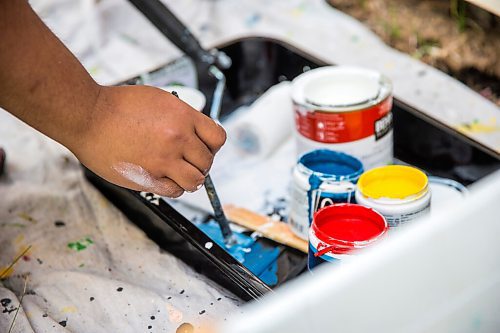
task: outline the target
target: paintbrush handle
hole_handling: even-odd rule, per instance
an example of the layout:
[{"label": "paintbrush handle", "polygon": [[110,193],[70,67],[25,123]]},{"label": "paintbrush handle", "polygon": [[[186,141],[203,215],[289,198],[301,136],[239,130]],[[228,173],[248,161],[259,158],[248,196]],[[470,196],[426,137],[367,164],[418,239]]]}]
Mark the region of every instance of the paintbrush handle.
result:
[{"label": "paintbrush handle", "polygon": [[226,240],[230,238],[232,234],[232,232],[230,228],[229,223],[225,215],[217,193],[215,189],[214,185],[211,179],[210,175],[207,175],[205,179],[204,185],[210,201],[214,211],[214,216],[220,227],[224,239]]}]

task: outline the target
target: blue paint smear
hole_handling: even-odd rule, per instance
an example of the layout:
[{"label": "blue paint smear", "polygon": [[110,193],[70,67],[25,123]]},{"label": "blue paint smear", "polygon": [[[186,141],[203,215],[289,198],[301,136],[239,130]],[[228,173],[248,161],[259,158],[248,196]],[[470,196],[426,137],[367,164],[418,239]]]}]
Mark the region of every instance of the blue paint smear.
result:
[{"label": "blue paint smear", "polygon": [[214,220],[207,223],[201,223],[196,225],[201,230],[217,244],[224,249],[233,257],[247,268],[269,286],[275,286],[278,282],[277,274],[278,270],[277,260],[280,254],[279,248],[275,247],[265,247],[261,244],[257,243],[255,239],[242,233],[232,232],[237,242],[229,248],[225,245],[221,231],[218,225]]},{"label": "blue paint smear", "polygon": [[[364,170],[362,162],[356,158],[350,155],[344,153],[326,149],[318,149],[305,154],[297,161],[312,172],[309,177],[309,183],[310,187],[307,193],[307,197],[309,210],[309,226],[312,221],[313,210],[309,208],[313,206],[312,195],[313,191],[318,189],[325,180],[334,181],[349,181],[355,184]],[[330,197],[336,201],[341,202],[346,202],[349,197],[349,193],[329,194],[324,192],[323,197]]]}]

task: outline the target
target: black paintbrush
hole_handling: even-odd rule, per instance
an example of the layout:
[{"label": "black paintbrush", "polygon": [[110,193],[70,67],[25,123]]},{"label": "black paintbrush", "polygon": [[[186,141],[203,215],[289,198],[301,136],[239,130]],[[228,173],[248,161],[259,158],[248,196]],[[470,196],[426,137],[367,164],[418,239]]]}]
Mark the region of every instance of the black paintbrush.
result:
[{"label": "black paintbrush", "polygon": [[[223,236],[224,242],[227,246],[231,246],[235,243],[235,239],[231,230],[227,219],[224,212],[214,185],[209,174],[207,174],[205,178],[204,185],[212,207],[214,212],[214,217],[220,228]],[[179,97],[176,91],[172,91],[173,96]]]}]

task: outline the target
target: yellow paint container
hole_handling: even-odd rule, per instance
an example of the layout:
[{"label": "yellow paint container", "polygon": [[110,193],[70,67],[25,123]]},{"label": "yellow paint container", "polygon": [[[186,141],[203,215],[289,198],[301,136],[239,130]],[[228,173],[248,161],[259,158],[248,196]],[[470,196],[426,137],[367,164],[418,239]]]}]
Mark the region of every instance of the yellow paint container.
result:
[{"label": "yellow paint container", "polygon": [[431,194],[426,174],[414,167],[398,165],[391,165],[372,169],[362,174],[358,182],[355,198],[357,203],[374,209],[383,215],[386,219],[390,227],[395,227],[413,220],[424,215],[430,211]]}]

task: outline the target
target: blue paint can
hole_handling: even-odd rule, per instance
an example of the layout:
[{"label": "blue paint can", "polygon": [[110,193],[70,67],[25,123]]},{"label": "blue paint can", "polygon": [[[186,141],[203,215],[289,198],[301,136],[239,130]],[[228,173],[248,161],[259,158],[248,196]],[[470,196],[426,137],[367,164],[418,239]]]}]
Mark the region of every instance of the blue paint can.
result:
[{"label": "blue paint can", "polygon": [[360,160],[350,155],[340,152],[324,149],[319,149],[307,153],[301,156],[293,171],[289,220],[292,230],[300,237],[307,240],[313,213],[319,209],[337,203],[345,203],[354,202],[354,197],[357,181],[364,170]]}]

